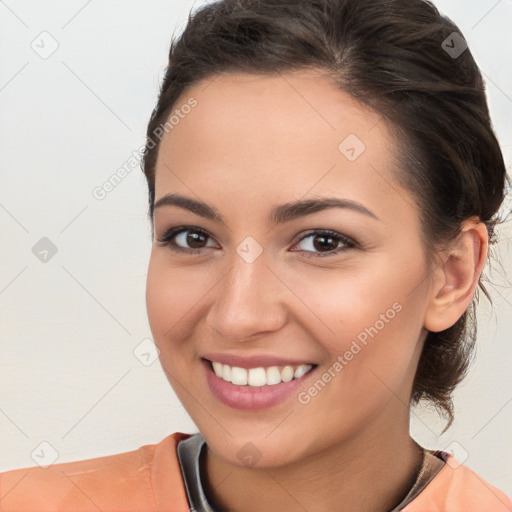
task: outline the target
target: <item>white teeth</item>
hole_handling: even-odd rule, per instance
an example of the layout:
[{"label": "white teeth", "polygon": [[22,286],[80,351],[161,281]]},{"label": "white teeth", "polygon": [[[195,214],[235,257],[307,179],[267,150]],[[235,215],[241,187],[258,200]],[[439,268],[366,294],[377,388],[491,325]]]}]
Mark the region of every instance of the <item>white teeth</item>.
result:
[{"label": "white teeth", "polygon": [[265,368],[261,367],[248,369],[237,367],[231,367],[228,365],[217,362],[212,362],[213,369],[216,375],[226,381],[231,382],[236,385],[249,385],[255,387],[260,387],[266,385],[274,385],[283,382],[288,382],[295,378],[298,379],[307,373],[312,369],[312,365],[308,364],[299,365],[295,368],[289,365],[282,367],[281,370],[276,366]]},{"label": "white teeth", "polygon": [[213,361],[212,363],[215,374],[219,377],[222,377],[223,375],[223,364],[218,362]]},{"label": "white teeth", "polygon": [[266,384],[268,385],[272,385],[279,384],[281,381],[281,375],[278,366],[275,366],[267,368],[266,373]]},{"label": "white teeth", "polygon": [[301,377],[309,371],[310,367],[310,365],[301,365],[295,370],[294,374],[294,378],[299,378]]},{"label": "white teeth", "polygon": [[231,382],[231,367],[227,365],[223,365],[223,369],[221,377],[225,380],[229,382]]},{"label": "white teeth", "polygon": [[281,380],[284,382],[288,382],[292,380],[294,376],[294,371],[293,367],[289,366],[285,366],[281,372]]},{"label": "white teeth", "polygon": [[237,367],[232,367],[231,370],[231,382],[236,385],[246,385],[247,383],[247,379],[248,373],[246,369]]},{"label": "white teeth", "polygon": [[248,384],[252,386],[262,386],[266,384],[266,372],[264,368],[260,367],[258,368],[249,369],[248,374]]}]

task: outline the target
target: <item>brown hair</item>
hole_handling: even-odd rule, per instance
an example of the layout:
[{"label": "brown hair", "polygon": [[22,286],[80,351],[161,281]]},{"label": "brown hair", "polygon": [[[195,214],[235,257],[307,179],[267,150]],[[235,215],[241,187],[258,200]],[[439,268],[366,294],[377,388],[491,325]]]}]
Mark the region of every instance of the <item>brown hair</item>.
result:
[{"label": "brown hair", "polygon": [[[429,265],[434,261],[436,248],[444,247],[458,237],[462,220],[476,215],[488,227],[489,245],[496,242],[494,234],[498,210],[504,198],[506,173],[503,157],[490,120],[482,76],[456,25],[448,18],[440,14],[432,3],[422,0],[221,0],[203,6],[189,15],[187,26],[179,38],[172,37],[168,64],[156,106],[150,118],[142,164],[149,188],[149,218],[153,217],[155,170],[159,145],[154,139],[185,89],[205,79],[228,71],[267,74],[306,69],[323,69],[337,88],[348,93],[388,120],[399,150],[397,180],[413,193],[418,203],[426,258]],[[475,302],[478,298],[478,288],[471,305],[454,325],[442,332],[428,332],[414,381],[411,399],[413,405],[425,398],[449,419],[445,431],[453,421],[452,391],[465,376],[471,360],[476,336]],[[493,303],[479,275],[478,285]]]}]

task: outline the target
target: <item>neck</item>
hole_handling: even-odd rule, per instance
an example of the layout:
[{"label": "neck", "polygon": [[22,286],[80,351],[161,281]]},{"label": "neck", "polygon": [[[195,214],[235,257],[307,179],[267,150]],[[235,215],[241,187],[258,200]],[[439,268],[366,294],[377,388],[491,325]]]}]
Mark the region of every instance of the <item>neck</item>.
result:
[{"label": "neck", "polygon": [[325,512],[335,510],[367,512],[388,512],[398,505],[412,486],[419,472],[423,458],[422,450],[409,435],[408,417],[399,427],[394,419],[393,428],[384,429],[381,421],[354,437],[332,446],[328,449],[303,459],[279,467],[259,468],[242,468],[232,465],[207,448],[201,461],[201,473],[206,496],[215,509],[233,512],[254,512],[264,510],[268,512],[306,510]]}]

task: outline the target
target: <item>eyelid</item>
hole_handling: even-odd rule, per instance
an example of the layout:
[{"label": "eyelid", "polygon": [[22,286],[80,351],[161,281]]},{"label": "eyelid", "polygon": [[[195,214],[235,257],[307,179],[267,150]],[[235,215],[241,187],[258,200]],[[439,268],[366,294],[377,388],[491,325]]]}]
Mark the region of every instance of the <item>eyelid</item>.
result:
[{"label": "eyelid", "polygon": [[296,241],[299,242],[310,236],[315,235],[329,235],[335,238],[339,239],[345,243],[354,245],[358,245],[353,239],[348,236],[334,230],[329,229],[325,228],[318,228],[312,229],[307,230],[301,234],[300,238]]}]

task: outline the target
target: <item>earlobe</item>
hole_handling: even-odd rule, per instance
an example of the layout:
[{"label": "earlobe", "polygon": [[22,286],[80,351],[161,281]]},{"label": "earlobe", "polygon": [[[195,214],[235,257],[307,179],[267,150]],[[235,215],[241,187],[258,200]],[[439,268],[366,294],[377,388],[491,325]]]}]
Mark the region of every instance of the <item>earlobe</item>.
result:
[{"label": "earlobe", "polygon": [[437,332],[447,329],[456,323],[458,319],[462,316],[472,301],[480,275],[487,259],[488,243],[488,232],[486,226],[477,217],[473,217],[462,224],[462,232],[443,258],[441,263],[436,269],[436,277],[433,281],[430,301],[426,310],[424,326],[428,331]]}]

